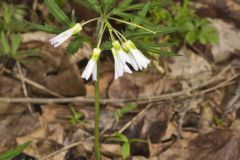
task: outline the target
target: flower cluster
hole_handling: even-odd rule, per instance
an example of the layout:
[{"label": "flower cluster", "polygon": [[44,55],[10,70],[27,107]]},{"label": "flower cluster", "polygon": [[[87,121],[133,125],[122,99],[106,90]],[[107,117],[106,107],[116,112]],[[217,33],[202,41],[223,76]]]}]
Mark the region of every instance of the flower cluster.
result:
[{"label": "flower cluster", "polygon": [[[142,53],[135,45],[131,40],[126,40],[121,45],[118,40],[114,40],[112,43],[112,48],[111,50],[114,58],[115,66],[114,64],[115,69],[115,73],[114,78],[117,79],[122,76],[123,76],[124,73],[132,73],[132,71],[129,66],[133,66],[131,67],[136,71],[146,69],[150,62],[150,60],[145,57]],[[90,59],[81,77],[87,80],[88,80],[92,74],[92,78],[95,82],[97,79],[97,62],[99,58],[101,52],[101,48],[94,48]],[[73,26],[73,27],[62,33],[51,39],[50,40],[51,44],[55,47],[57,47],[60,45],[72,36],[78,33],[82,30],[82,26],[79,22]]]}]

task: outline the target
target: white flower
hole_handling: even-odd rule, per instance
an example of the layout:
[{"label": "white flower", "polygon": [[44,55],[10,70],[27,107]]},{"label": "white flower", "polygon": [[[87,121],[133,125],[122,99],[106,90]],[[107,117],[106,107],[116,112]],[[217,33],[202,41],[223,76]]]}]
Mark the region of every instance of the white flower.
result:
[{"label": "white flower", "polygon": [[128,55],[122,48],[119,42],[120,41],[116,41],[112,42],[113,47],[115,50],[117,55],[118,53],[120,61],[124,64],[125,62],[126,64],[126,62],[131,64],[131,60]]},{"label": "white flower", "polygon": [[114,63],[115,69],[115,74],[114,79],[119,79],[117,78],[123,76],[124,71],[125,72],[129,73],[133,73],[132,72],[127,65],[123,60],[125,58],[120,57],[120,55],[118,51],[119,50],[116,50],[113,46],[112,51],[113,55],[115,64]]},{"label": "white flower", "polygon": [[53,47],[58,47],[60,45],[64,42],[71,37],[71,36],[76,34],[82,30],[82,25],[79,23],[76,24],[71,28],[63,32],[56,36],[51,39],[50,40],[51,45],[55,46]]},{"label": "white flower", "polygon": [[140,69],[141,71],[143,68],[147,68],[147,67],[150,62],[150,60],[145,57],[141,52],[141,51],[137,49],[133,42],[130,40],[127,41],[123,44],[124,48],[129,54],[128,54],[130,58],[132,63],[130,63],[133,67],[136,70]]},{"label": "white flower", "polygon": [[101,54],[101,49],[99,48],[94,48],[93,52],[89,61],[85,69],[82,74],[82,78],[86,79],[87,81],[92,73],[92,79],[95,81],[97,81],[97,61],[99,58],[100,52]]}]

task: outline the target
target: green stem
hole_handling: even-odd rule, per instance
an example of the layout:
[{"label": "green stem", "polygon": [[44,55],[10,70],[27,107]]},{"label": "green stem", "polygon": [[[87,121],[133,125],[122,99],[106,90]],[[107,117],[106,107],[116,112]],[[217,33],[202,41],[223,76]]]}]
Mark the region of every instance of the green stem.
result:
[{"label": "green stem", "polygon": [[142,26],[138,25],[137,24],[126,21],[119,19],[111,17],[107,17],[110,19],[123,23],[125,23],[125,24],[134,26],[138,28],[143,29],[154,34],[155,34],[157,33],[153,31]]},{"label": "green stem", "polygon": [[118,30],[114,29],[113,30],[114,32],[121,37],[123,37],[121,38],[125,41],[127,41],[127,39],[125,38],[123,34],[121,34]]},{"label": "green stem", "polygon": [[[111,33],[112,34],[112,32],[110,32],[111,31],[113,31],[120,41],[123,43],[123,41],[126,41],[126,38],[118,31],[112,27],[112,26],[106,18],[105,23],[107,24],[108,28],[109,28],[110,36],[112,37]],[[113,41],[113,38],[112,39]]]},{"label": "green stem", "polygon": [[97,81],[94,82],[95,90],[95,126],[94,130],[95,142],[95,156],[96,160],[100,160],[100,146],[99,133],[99,129],[100,113],[100,104],[99,87],[99,64],[97,60]]},{"label": "green stem", "polygon": [[[95,156],[96,160],[100,160],[100,155],[101,157],[100,150],[100,138],[99,131],[100,115],[100,101],[99,84],[99,61],[97,61],[97,79],[94,83],[95,91],[95,125],[94,129],[95,143]],[[101,44],[104,33],[106,26],[104,23],[105,22],[102,22],[98,36],[98,41],[97,48],[99,48]]]},{"label": "green stem", "polygon": [[113,30],[111,29],[113,29],[107,19],[105,19],[106,26],[108,27],[108,30],[112,41],[115,41],[115,39],[112,33]]},{"label": "green stem", "polygon": [[82,27],[83,26],[94,21],[96,21],[100,18],[94,18],[92,19],[91,19],[87,21],[82,23]]}]

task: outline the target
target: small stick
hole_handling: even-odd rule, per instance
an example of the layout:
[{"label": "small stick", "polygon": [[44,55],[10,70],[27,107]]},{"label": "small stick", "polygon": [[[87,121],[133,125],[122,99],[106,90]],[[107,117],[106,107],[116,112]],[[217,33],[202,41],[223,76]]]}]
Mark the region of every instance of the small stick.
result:
[{"label": "small stick", "polygon": [[140,117],[150,108],[153,106],[150,104],[140,112],[130,121],[122,127],[119,131],[119,133],[122,133],[129,127]]},{"label": "small stick", "polygon": [[[27,87],[26,86],[25,82],[22,77],[23,77],[23,74],[21,66],[19,62],[17,60],[16,64],[18,69],[19,75],[20,73],[21,78],[20,78],[23,90],[24,96],[27,97],[28,97]],[[29,110],[31,114],[33,114],[33,110],[31,105],[29,102],[27,105]]]},{"label": "small stick", "polygon": [[[78,141],[80,142],[76,142],[65,147],[61,148],[61,149],[54,152],[50,154],[45,157],[44,157],[41,159],[39,160],[47,160],[56,155],[61,153],[61,152],[65,151],[69,149],[77,146],[84,143],[84,141]],[[89,140],[93,139],[93,137],[91,137],[86,140],[86,141]]]},{"label": "small stick", "polygon": [[[48,89],[44,86],[36,82],[32,81],[32,80],[27,78],[20,74],[16,74],[13,76],[20,80],[24,81],[24,83],[26,83],[43,91],[45,91],[45,92],[57,97],[64,97],[59,94],[53,91]],[[4,67],[4,71],[9,74],[13,74],[12,71],[9,70],[5,68]]]}]

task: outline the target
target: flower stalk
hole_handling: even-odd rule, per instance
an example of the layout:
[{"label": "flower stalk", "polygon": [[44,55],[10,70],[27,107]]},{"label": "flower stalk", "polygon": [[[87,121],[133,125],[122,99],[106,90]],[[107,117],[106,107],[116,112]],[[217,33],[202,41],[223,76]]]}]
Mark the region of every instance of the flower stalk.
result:
[{"label": "flower stalk", "polygon": [[[100,120],[100,100],[99,83],[99,63],[97,60],[96,65],[96,81],[94,82],[95,92],[95,123],[94,132],[95,140],[94,138],[95,150],[95,158],[96,160],[100,160],[101,155],[100,150],[100,130],[99,126]],[[100,47],[102,40],[103,36],[106,26],[107,25],[103,22],[102,21],[98,36],[97,40],[98,40],[97,48],[101,48]]]},{"label": "flower stalk", "polygon": [[99,135],[100,133],[99,129],[100,115],[100,101],[99,84],[99,63],[97,62],[96,72],[97,78],[98,79],[94,82],[95,92],[95,123],[94,132],[95,140],[94,138],[95,148],[95,156],[96,160],[100,160],[100,139]]},{"label": "flower stalk", "polygon": [[153,31],[136,24],[119,19],[111,17],[102,17],[104,16],[98,18],[94,18],[82,23],[77,23],[69,29],[50,39],[51,44],[55,47],[57,47],[63,43],[72,36],[78,34],[82,30],[83,26],[87,24],[98,20],[100,26],[97,31],[98,35],[97,36],[97,46],[93,50],[91,57],[85,69],[82,74],[82,78],[88,80],[91,75],[94,82],[95,94],[95,116],[94,120],[95,124],[94,131],[95,140],[94,138],[95,158],[96,160],[100,160],[101,155],[100,150],[100,130],[99,126],[100,120],[100,104],[99,81],[99,59],[101,52],[100,48],[102,41],[106,28],[109,32],[112,42],[112,46],[111,50],[113,55],[114,60],[115,74],[114,79],[118,79],[120,77],[125,73],[132,73],[132,67],[136,71],[146,69],[150,62],[135,45],[132,41],[127,39],[121,32],[116,29],[109,23],[108,19],[114,20],[125,24],[134,26],[149,31],[147,32],[157,33]]}]

